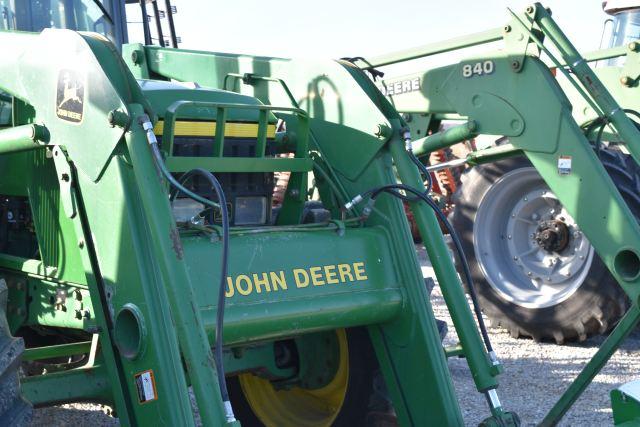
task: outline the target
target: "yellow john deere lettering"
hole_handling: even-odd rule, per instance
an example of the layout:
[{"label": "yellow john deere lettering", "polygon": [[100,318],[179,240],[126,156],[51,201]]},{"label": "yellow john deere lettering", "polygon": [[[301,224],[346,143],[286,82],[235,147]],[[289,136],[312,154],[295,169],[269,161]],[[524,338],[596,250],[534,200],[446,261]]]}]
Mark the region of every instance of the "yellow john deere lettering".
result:
[{"label": "yellow john deere lettering", "polygon": [[248,274],[241,274],[234,277],[227,277],[226,297],[230,298],[236,295],[247,296],[256,293],[266,293],[289,290],[289,284],[295,285],[290,289],[313,287],[354,283],[368,280],[365,262],[355,262],[346,264],[335,264],[302,268],[295,268],[288,271],[283,270]]},{"label": "yellow john deere lettering", "polygon": [[[174,131],[175,136],[209,137],[213,137],[216,133],[217,125],[216,121],[176,121]],[[236,122],[226,122],[224,130],[225,132],[225,137],[246,138],[257,138],[258,132],[258,123]],[[162,135],[164,130],[164,121],[159,120],[154,127],[154,131],[156,135]],[[275,138],[276,126],[270,123],[267,127],[267,138]]]}]

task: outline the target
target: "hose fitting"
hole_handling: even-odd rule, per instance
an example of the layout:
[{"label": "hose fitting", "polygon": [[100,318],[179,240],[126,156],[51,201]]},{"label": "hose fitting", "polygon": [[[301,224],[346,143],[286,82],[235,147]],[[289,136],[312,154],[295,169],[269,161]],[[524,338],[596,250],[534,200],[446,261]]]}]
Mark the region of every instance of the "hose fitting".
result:
[{"label": "hose fitting", "polygon": [[402,129],[401,130],[402,137],[405,143],[405,147],[407,151],[412,152],[412,139],[410,129],[406,127]]},{"label": "hose fitting", "polygon": [[368,218],[373,210],[373,209],[375,202],[375,198],[371,198],[368,202],[364,208],[362,212],[361,219],[364,220],[368,219]]},{"label": "hose fitting", "polygon": [[148,115],[145,114],[140,116],[138,120],[140,124],[145,132],[149,145],[157,145],[158,143],[157,139],[153,130],[153,125]]},{"label": "hose fitting", "polygon": [[363,197],[359,194],[356,196],[350,201],[344,205],[344,209],[349,212],[352,208],[363,200]]}]

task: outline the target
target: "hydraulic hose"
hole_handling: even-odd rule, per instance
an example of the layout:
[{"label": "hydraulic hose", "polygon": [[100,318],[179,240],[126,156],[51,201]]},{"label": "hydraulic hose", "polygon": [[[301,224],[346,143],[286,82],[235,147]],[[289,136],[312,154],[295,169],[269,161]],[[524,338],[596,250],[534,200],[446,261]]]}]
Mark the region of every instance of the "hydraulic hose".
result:
[{"label": "hydraulic hose", "polygon": [[[412,187],[402,184],[390,184],[369,190],[357,196],[351,201],[345,205],[345,209],[349,210],[356,204],[369,197],[369,201],[363,210],[363,217],[368,217],[371,213],[377,197],[382,193],[387,193],[404,201],[410,202],[423,201],[433,210],[442,222],[452,238],[459,259],[461,263],[465,279],[472,302],[479,329],[487,351],[493,363],[497,363],[497,358],[493,349],[481,311],[477,295],[468,263],[458,236],[453,227],[437,205],[429,196],[428,190],[423,192]],[[409,156],[415,158],[429,175],[424,166],[410,151]],[[415,196],[411,197],[401,194],[398,190],[402,190]]]},{"label": "hydraulic hose", "polygon": [[[495,355],[480,308],[476,290],[473,281],[467,259],[463,251],[459,237],[447,218],[438,206],[427,194],[409,186],[402,184],[393,184],[376,189],[371,195],[370,200],[374,200],[383,192],[387,193],[406,201],[415,201],[422,200],[433,210],[439,219],[444,225],[451,237],[462,266],[463,272],[468,288],[475,314],[484,343],[489,354],[494,358]],[[415,195],[417,198],[411,198],[401,194],[395,189],[404,191]]]},{"label": "hydraulic hose", "polygon": [[215,176],[210,172],[201,168],[196,168],[188,172],[183,179],[183,183],[196,174],[204,177],[208,180],[216,194],[219,204],[198,195],[185,188],[181,183],[176,180],[166,168],[162,154],[159,149],[157,139],[153,131],[153,126],[148,117],[144,117],[141,122],[146,134],[158,170],[176,190],[174,197],[180,192],[197,201],[214,208],[220,208],[222,220],[222,243],[223,243],[216,318],[216,329],[214,357],[220,391],[224,406],[226,420],[230,423],[236,421],[231,405],[226,382],[223,360],[223,334],[226,278],[228,270],[229,236],[229,222],[226,199],[221,185]]}]

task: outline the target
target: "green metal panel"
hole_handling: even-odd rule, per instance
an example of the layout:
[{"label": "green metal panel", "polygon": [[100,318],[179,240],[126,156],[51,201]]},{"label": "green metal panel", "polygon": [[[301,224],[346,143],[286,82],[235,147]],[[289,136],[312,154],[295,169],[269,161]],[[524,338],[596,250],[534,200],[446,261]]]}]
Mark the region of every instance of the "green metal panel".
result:
[{"label": "green metal panel", "polygon": [[[105,41],[97,41],[70,31],[61,31],[46,30],[38,35],[23,33],[2,33],[3,54],[5,59],[0,66],[0,72],[3,76],[2,89],[31,104],[37,111],[37,120],[47,124],[52,136],[51,143],[66,145],[78,168],[95,180],[98,178],[116,144],[123,134],[123,129],[110,126],[106,118],[110,111],[124,109],[124,105],[117,92],[115,85],[121,90],[128,90],[122,87],[130,83],[126,81],[112,82],[110,79],[123,73],[109,73],[112,69],[105,70],[93,53],[92,48],[100,49],[100,55],[113,54],[107,50],[114,48]],[[54,88],[65,84],[65,78],[72,79],[67,83],[72,91],[74,87],[83,109],[82,119],[76,123],[60,120],[57,116],[61,101],[57,99],[58,92]],[[78,144],[70,144],[77,129],[83,131],[85,135],[98,134],[104,135],[104,143],[95,145],[89,150]],[[76,65],[70,71],[70,64],[81,64],[81,68]],[[43,63],[47,64],[46,68],[41,67]],[[19,61],[20,67],[14,65]]]},{"label": "green metal panel", "polygon": [[[386,322],[396,316],[402,302],[399,278],[394,274],[393,267],[396,263],[390,251],[388,238],[384,230],[348,228],[340,235],[335,230],[319,231],[277,232],[253,234],[251,230],[230,239],[230,266],[227,281],[227,307],[225,311],[225,343],[232,344],[290,336],[315,330]],[[216,279],[219,275],[220,241],[201,236],[182,238],[184,254],[192,282],[199,284],[194,290],[207,329],[213,334],[217,301]],[[311,317],[309,309],[317,313]]]},{"label": "green metal panel", "polygon": [[611,401],[614,421],[614,425],[629,427],[636,425],[640,422],[640,396],[638,392],[639,381],[637,380],[625,384],[611,391]]},{"label": "green metal panel", "polygon": [[[108,404],[113,404],[110,387],[110,378],[104,366],[99,365],[88,368],[81,368],[23,379],[21,383],[23,395],[35,406],[51,405],[57,402],[62,403],[86,400]],[[120,422],[126,422],[119,413]]]},{"label": "green metal panel", "polygon": [[[282,79],[290,92],[284,90],[280,82],[262,81],[254,85],[241,85],[237,88],[242,94],[254,96],[266,105],[293,106],[289,94],[294,97],[299,107],[305,110],[316,123],[322,122],[323,131],[339,125],[370,136],[368,143],[358,148],[358,154],[347,159],[343,155],[327,159],[349,177],[356,177],[385,142],[375,136],[379,125],[389,126],[387,120],[368,95],[360,90],[353,90],[353,82],[345,68],[333,61],[314,61],[285,59],[151,47],[131,44],[123,46],[123,55],[135,76],[154,76],[186,82],[196,82],[202,86],[223,89],[228,74],[250,73],[260,76]],[[138,63],[130,59],[135,52],[136,58],[144,56],[145,61]]]}]

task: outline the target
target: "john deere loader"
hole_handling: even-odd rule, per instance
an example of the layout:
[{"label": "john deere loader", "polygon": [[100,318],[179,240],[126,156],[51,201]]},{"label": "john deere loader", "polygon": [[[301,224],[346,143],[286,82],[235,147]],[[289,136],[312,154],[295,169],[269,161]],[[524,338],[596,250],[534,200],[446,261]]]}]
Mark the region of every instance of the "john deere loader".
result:
[{"label": "john deere loader", "polygon": [[[336,426],[368,425],[387,415],[403,426],[460,425],[464,422],[447,366],[447,356],[465,357],[477,389],[487,400],[486,426],[519,425],[519,419],[499,398],[497,377],[503,370],[486,331],[460,240],[453,238],[465,271],[460,281],[438,223],[456,233],[429,194],[429,174],[413,152],[413,137],[405,120],[381,94],[367,72],[353,61],[307,61],[187,50],[138,44],[123,45],[121,54],[108,35],[47,28],[39,33],[1,31],[0,89],[11,106],[11,117],[0,132],[0,271],[2,320],[0,425],[27,424],[31,408],[85,400],[110,405],[123,425],[197,425]],[[513,19],[523,33],[522,41],[503,50],[430,71],[431,100],[438,109],[479,121],[483,133],[512,136],[510,150],[524,152],[555,192],[632,301],[631,308],[596,355],[541,423],[555,425],[639,319],[640,228],[571,113],[571,105],[547,66],[530,49],[544,32],[585,86],[585,92],[636,156],[640,151],[640,134],[543,8],[538,3]],[[456,347],[443,349],[402,203],[410,205],[460,341]],[[64,16],[85,19],[95,5],[106,19],[115,2],[51,2],[49,18],[70,5],[84,6]],[[274,172],[291,173],[281,204],[272,206]],[[314,179],[322,203],[309,204],[309,179]],[[571,159],[567,172],[558,174],[558,159]],[[621,405],[635,402],[629,391]],[[462,280],[474,304],[468,305]],[[49,2],[31,2],[39,10]],[[516,56],[522,67],[512,67]]]}]

